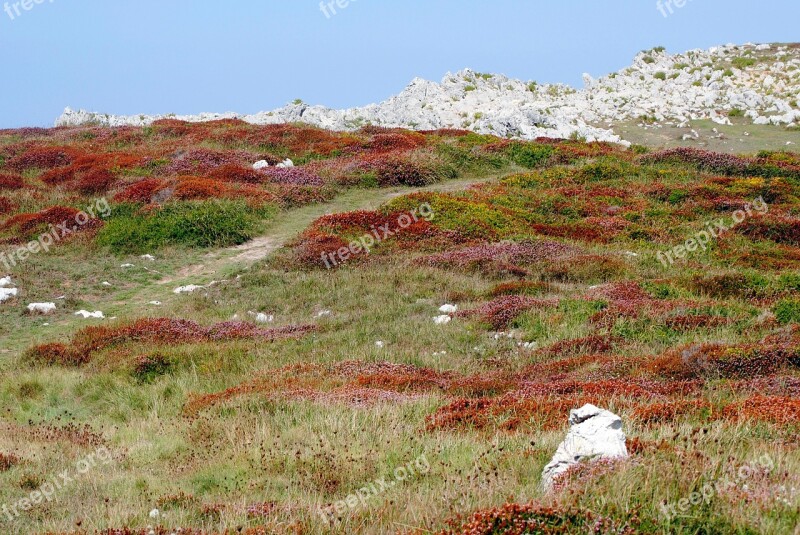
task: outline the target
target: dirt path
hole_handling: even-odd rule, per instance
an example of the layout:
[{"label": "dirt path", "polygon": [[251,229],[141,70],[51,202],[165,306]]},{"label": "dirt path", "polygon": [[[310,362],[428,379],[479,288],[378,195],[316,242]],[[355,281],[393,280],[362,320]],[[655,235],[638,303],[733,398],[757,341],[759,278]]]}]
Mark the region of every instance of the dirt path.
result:
[{"label": "dirt path", "polygon": [[190,284],[206,284],[213,280],[223,279],[226,272],[244,268],[264,259],[281,247],[307,227],[316,219],[327,214],[363,209],[374,209],[394,198],[416,192],[425,191],[445,192],[462,190],[474,184],[490,181],[498,176],[454,180],[423,187],[402,187],[385,190],[355,190],[344,193],[327,203],[305,206],[279,215],[277,220],[268,227],[266,234],[259,236],[244,244],[212,252],[205,256],[203,263],[185,266],[175,273],[160,280],[157,284],[180,286]]}]

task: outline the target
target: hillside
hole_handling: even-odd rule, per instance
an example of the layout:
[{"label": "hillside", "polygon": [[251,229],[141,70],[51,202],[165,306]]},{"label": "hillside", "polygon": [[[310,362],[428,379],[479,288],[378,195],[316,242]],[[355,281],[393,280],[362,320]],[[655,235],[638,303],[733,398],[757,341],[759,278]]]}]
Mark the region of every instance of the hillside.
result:
[{"label": "hillside", "polygon": [[192,122],[236,118],[258,125],[301,122],[335,130],[355,130],[365,125],[419,129],[462,128],[485,134],[526,139],[541,137],[567,138],[576,137],[592,141],[620,142],[627,140],[615,123],[631,121],[650,127],[671,126],[686,128],[694,121],[706,119],[721,124],[730,124],[730,119],[741,117],[749,124],[795,128],[800,118],[800,46],[776,44],[723,46],[673,55],[659,48],[639,53],[630,67],[597,79],[584,74],[585,88],[579,88],[516,80],[497,74],[484,74],[466,70],[446,75],[440,83],[415,78],[401,93],[379,104],[343,110],[309,105],[299,101],[272,111],[248,115],[208,113],[194,116],[117,116],[67,109],[56,122],[57,126],[92,124],[111,126],[144,126],[160,119],[173,118]]},{"label": "hillside", "polygon": [[[338,132],[300,124],[258,125],[235,119],[194,123],[162,118],[144,126],[78,126],[0,131],[0,500],[0,532],[59,534],[385,534],[762,533],[795,534],[800,516],[800,154],[768,149],[737,156],[689,148],[662,150],[552,138],[524,141],[454,129],[415,131],[370,126]],[[620,415],[630,458],[575,466],[545,492],[541,474],[568,429],[569,411],[589,402]]]}]

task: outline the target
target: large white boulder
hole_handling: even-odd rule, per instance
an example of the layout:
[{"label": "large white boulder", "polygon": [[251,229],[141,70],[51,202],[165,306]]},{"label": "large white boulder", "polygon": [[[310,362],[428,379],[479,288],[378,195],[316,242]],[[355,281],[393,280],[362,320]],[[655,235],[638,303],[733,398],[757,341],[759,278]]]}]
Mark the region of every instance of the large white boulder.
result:
[{"label": "large white boulder", "polygon": [[571,467],[581,462],[602,459],[614,459],[627,458],[626,438],[622,428],[622,419],[614,413],[587,403],[581,408],[570,411],[569,422],[571,426],[566,438],[558,447],[553,458],[545,467],[542,474],[542,484],[547,491],[551,488],[556,477],[565,472]]}]

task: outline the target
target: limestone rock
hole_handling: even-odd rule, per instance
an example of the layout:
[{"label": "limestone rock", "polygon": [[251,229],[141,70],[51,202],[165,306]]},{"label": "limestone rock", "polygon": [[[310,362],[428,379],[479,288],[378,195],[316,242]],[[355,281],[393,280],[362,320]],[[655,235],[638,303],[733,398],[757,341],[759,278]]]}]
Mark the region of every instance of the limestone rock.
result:
[{"label": "limestone rock", "polygon": [[550,489],[556,477],[580,462],[601,459],[608,459],[627,458],[626,438],[622,428],[622,419],[614,413],[586,403],[583,407],[571,411],[569,417],[570,429],[565,439],[559,446],[553,458],[545,467],[542,474],[542,482],[545,489]]}]

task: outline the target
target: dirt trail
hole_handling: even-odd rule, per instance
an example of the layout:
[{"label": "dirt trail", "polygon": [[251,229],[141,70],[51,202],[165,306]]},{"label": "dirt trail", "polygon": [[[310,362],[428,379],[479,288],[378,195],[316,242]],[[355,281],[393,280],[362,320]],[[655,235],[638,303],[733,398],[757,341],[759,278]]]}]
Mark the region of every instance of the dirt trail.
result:
[{"label": "dirt trail", "polygon": [[387,190],[353,190],[338,196],[330,202],[302,207],[279,215],[277,220],[267,230],[266,234],[259,236],[244,244],[209,253],[204,258],[203,263],[185,266],[173,275],[165,277],[158,282],[159,285],[172,285],[199,284],[222,278],[223,272],[238,268],[244,268],[266,258],[311,224],[316,219],[327,214],[363,209],[375,209],[385,202],[397,197],[420,191],[432,191],[445,192],[462,190],[474,184],[490,181],[498,176],[492,175],[482,178],[473,178],[454,180],[423,187],[400,187]]}]

